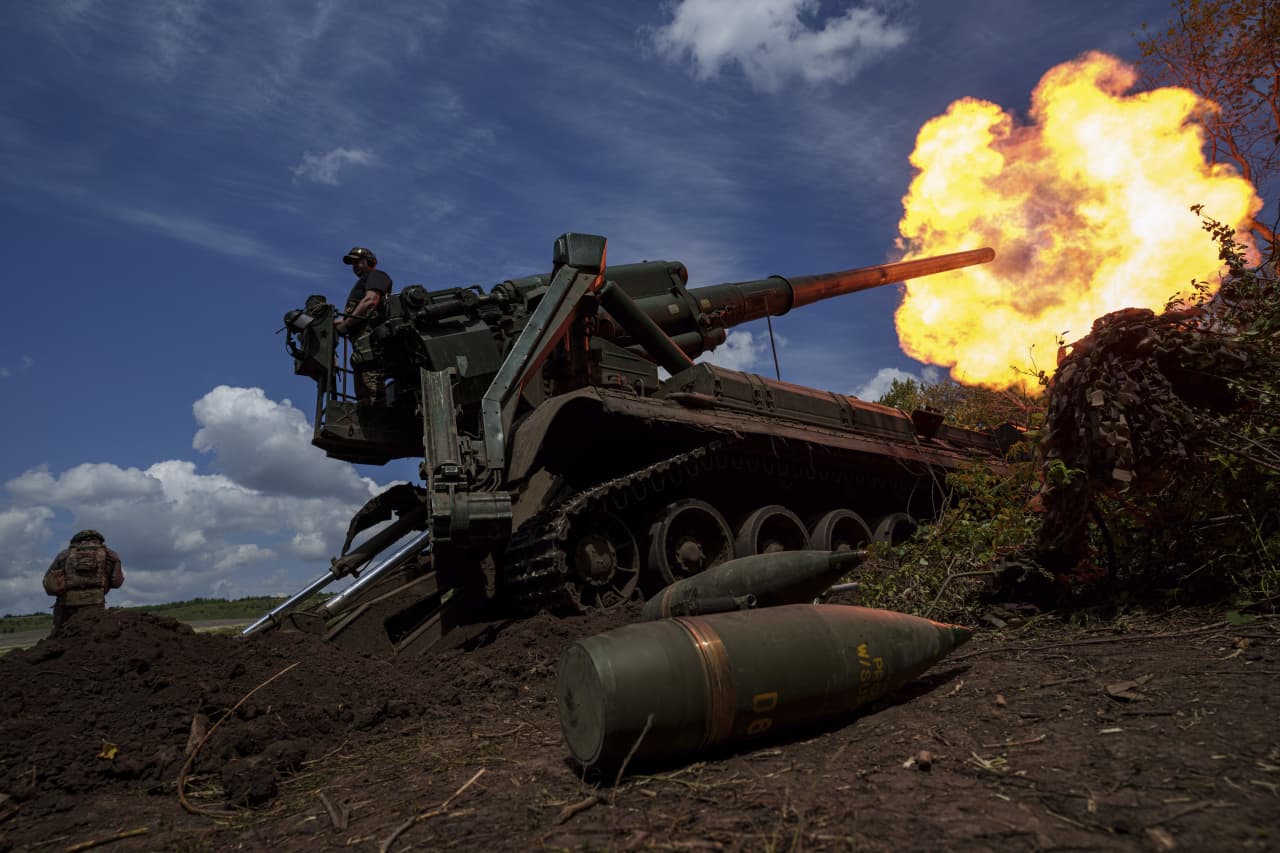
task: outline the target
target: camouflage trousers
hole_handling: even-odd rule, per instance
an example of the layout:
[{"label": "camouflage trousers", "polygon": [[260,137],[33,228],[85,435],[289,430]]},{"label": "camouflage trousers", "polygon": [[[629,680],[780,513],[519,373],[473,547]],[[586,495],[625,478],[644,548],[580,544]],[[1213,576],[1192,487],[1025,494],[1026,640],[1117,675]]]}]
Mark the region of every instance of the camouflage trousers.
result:
[{"label": "camouflage trousers", "polygon": [[51,634],[55,635],[59,633],[64,625],[77,614],[86,611],[92,610],[105,611],[105,603],[80,605],[68,605],[60,601],[55,603],[53,610],[53,626]]},{"label": "camouflage trousers", "polygon": [[379,370],[363,369],[356,367],[354,371],[356,399],[359,404],[372,404],[381,405],[386,403],[386,390],[384,373]]},{"label": "camouflage trousers", "polygon": [[385,373],[373,364],[373,356],[368,332],[365,332],[352,340],[352,353],[351,362],[354,379],[354,390],[358,404],[385,404],[386,396]]}]

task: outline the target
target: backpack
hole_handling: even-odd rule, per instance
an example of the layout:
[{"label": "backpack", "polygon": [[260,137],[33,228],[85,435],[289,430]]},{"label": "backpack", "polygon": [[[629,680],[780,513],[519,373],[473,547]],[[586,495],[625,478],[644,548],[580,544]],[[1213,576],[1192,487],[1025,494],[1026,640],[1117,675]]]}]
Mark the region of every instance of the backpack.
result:
[{"label": "backpack", "polygon": [[105,601],[105,593],[108,581],[107,574],[107,555],[105,546],[100,544],[76,544],[71,547],[64,563],[64,570],[66,581],[66,603],[76,605],[101,603]]}]

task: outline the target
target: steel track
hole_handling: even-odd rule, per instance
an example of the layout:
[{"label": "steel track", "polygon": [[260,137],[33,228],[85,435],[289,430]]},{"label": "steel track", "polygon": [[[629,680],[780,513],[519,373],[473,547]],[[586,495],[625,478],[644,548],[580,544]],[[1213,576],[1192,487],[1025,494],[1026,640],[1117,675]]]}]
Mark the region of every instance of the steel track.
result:
[{"label": "steel track", "polygon": [[[656,462],[635,471],[583,490],[535,515],[516,532],[499,564],[500,595],[519,612],[535,612],[541,608],[557,612],[586,612],[582,601],[583,581],[575,576],[568,558],[573,521],[595,513],[620,513],[633,503],[649,501],[656,495],[680,488],[692,480],[716,472],[741,472],[801,482],[816,480],[834,482],[849,490],[908,490],[929,476],[923,469],[915,470],[905,467],[896,475],[873,475],[844,467],[818,468],[738,449],[735,439],[718,439],[698,448]],[[901,506],[884,506],[883,513],[901,510]],[[615,596],[610,606],[626,600],[624,596]],[[642,556],[645,552],[644,542],[636,542]]]}]

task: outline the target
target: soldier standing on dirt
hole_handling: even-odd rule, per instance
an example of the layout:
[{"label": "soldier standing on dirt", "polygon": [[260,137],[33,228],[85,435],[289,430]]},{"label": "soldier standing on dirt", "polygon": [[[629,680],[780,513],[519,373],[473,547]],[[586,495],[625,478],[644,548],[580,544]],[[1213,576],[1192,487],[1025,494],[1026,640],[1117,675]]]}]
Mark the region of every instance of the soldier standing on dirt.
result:
[{"label": "soldier standing on dirt", "polygon": [[104,537],[97,530],[87,529],[77,533],[70,539],[70,546],[59,553],[44,576],[44,588],[49,595],[55,596],[53,634],[58,633],[64,624],[78,612],[90,609],[105,610],[105,594],[111,589],[119,588],[123,584],[124,576],[120,559],[115,551],[106,547]]},{"label": "soldier standing on dirt", "polygon": [[357,279],[349,294],[343,314],[334,324],[335,332],[352,340],[352,368],[354,373],[357,402],[361,404],[385,403],[386,395],[383,372],[369,365],[373,358],[368,338],[371,326],[385,317],[385,301],[392,288],[392,280],[385,272],[376,269],[377,259],[372,251],[363,247],[354,247],[343,258],[344,264],[350,265]]}]

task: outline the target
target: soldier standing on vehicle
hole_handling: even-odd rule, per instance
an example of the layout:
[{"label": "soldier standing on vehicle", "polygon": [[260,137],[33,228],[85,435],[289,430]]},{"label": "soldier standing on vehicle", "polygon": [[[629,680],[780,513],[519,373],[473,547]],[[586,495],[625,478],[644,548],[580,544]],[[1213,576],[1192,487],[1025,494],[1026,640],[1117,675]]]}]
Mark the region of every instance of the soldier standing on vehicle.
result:
[{"label": "soldier standing on vehicle", "polygon": [[106,547],[104,537],[97,530],[87,529],[77,533],[70,539],[70,546],[59,553],[44,576],[44,588],[49,595],[55,596],[53,633],[58,633],[64,624],[78,612],[89,609],[104,610],[106,593],[123,585],[124,576],[120,559],[116,552]]},{"label": "soldier standing on vehicle", "polygon": [[392,288],[392,280],[385,272],[376,269],[377,259],[372,251],[363,247],[354,247],[343,258],[344,263],[351,266],[357,280],[350,291],[343,314],[333,325],[337,334],[346,336],[352,343],[352,368],[354,373],[357,404],[385,403],[386,395],[383,372],[371,366],[372,352],[369,341],[370,327],[385,317],[385,301]]}]

